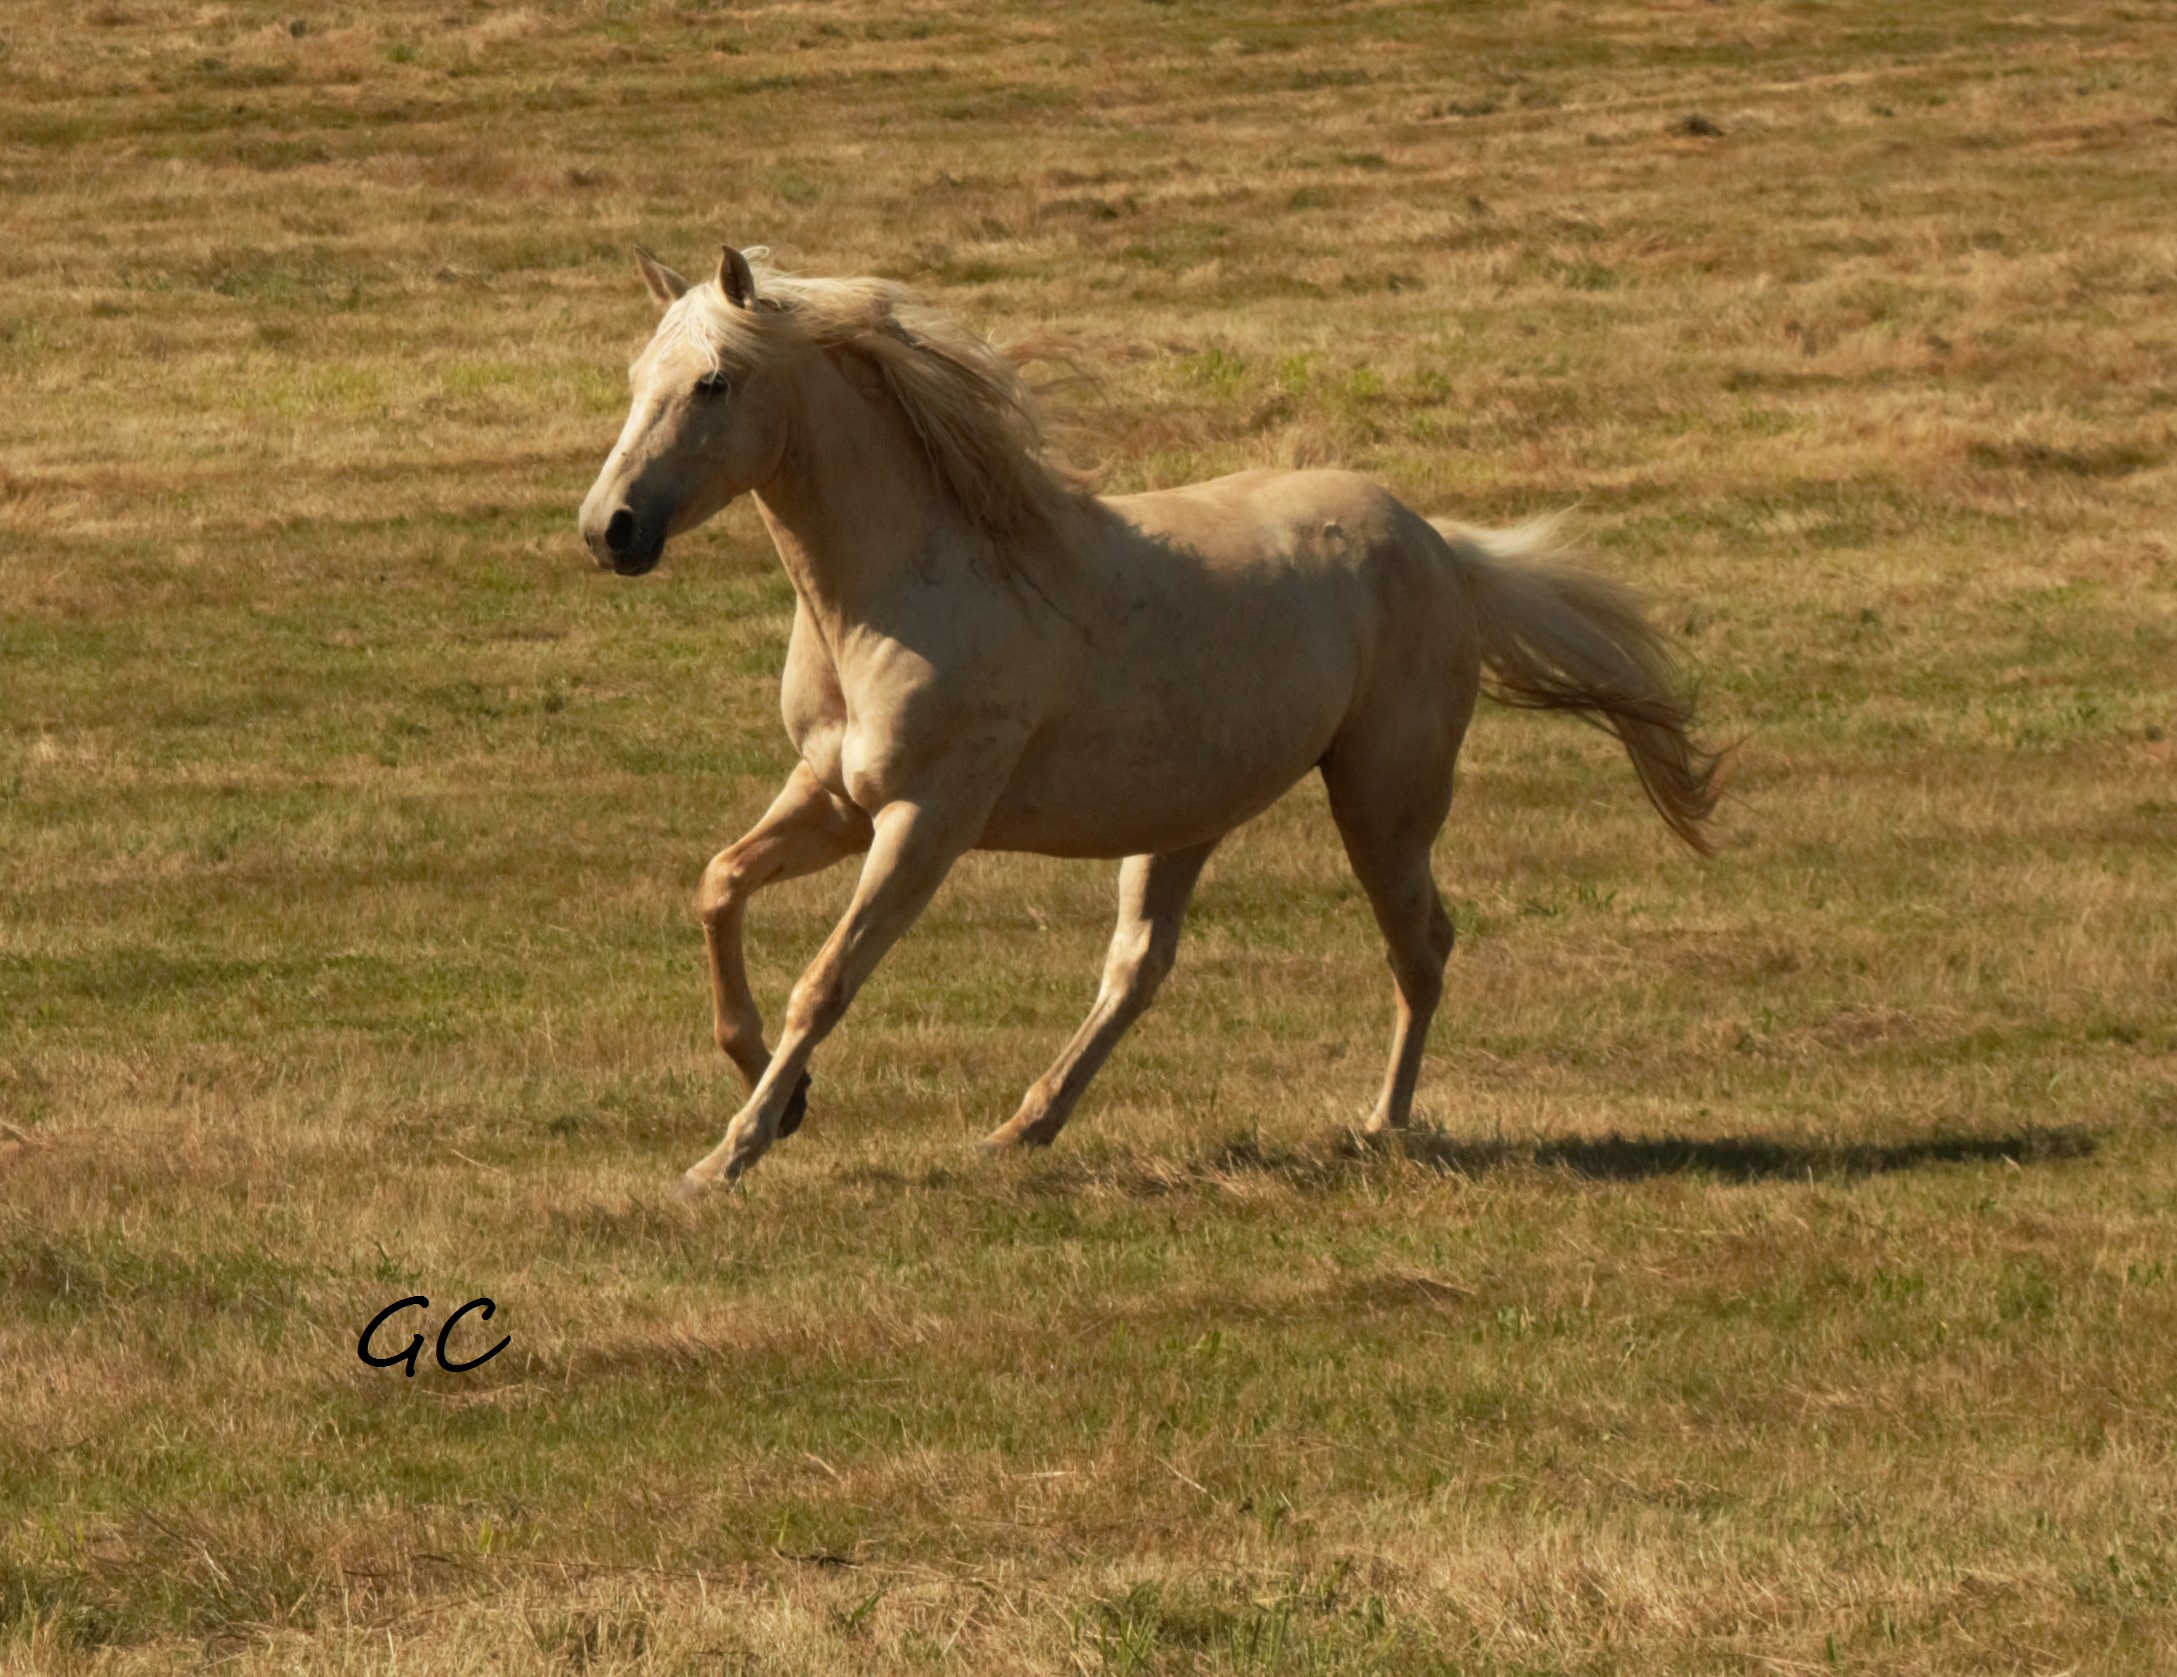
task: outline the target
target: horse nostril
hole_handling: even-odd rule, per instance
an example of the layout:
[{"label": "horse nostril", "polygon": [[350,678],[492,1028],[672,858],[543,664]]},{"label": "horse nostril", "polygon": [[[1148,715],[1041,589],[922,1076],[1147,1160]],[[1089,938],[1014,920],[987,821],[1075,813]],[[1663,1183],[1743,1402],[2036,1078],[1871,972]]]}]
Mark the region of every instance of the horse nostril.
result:
[{"label": "horse nostril", "polygon": [[623,508],[613,513],[605,530],[604,538],[607,548],[616,555],[625,553],[634,543],[636,531],[636,521],[631,512]]}]

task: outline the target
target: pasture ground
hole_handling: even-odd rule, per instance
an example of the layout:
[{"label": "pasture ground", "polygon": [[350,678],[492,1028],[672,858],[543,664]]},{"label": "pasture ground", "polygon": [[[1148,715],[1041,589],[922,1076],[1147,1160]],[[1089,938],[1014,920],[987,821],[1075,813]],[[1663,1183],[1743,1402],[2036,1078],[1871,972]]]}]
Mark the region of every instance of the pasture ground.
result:
[{"label": "pasture ground", "polygon": [[[2177,923],[2176,30],[2162,5],[1558,5],[346,4],[11,0],[0,58],[0,1669],[23,1672],[767,1671],[2150,1672],[2177,1658]],[[628,245],[695,266],[727,236],[798,267],[907,277],[996,331],[1069,330],[1104,376],[1066,404],[1118,489],[1280,460],[1357,463],[1425,509],[1502,522],[1574,502],[1604,565],[1655,593],[1702,675],[1714,733],[1747,738],[1715,863],[1676,853],[1608,741],[1563,721],[1484,713],[1438,865],[1462,932],[1411,1146],[1354,1146],[1389,1025],[1380,950],[1312,786],[1231,842],[1206,879],[1177,975],[1054,1154],[1015,1163],[973,1153],[1086,1009],[1108,923],[1111,869],[1011,857],[969,864],[820,1056],[811,1122],[737,1193],[684,1213],[667,1192],[737,1104],[712,1048],[689,899],[704,857],[754,817],[789,764],[773,698],[790,597],[746,508],[631,585],[591,570],[571,517],[622,416],[621,364],[650,324]],[[510,1350],[472,1376],[368,1371],[353,1354],[363,1320],[401,1294],[495,1298]],[[844,898],[840,873],[759,900],[751,961],[772,1008]]]}]

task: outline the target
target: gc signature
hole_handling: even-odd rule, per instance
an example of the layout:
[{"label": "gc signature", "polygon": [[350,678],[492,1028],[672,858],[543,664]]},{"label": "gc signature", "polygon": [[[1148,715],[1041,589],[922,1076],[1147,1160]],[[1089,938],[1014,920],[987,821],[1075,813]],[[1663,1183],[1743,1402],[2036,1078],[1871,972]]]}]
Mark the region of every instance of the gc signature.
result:
[{"label": "gc signature", "polygon": [[[375,1354],[372,1347],[373,1334],[392,1316],[410,1307],[429,1307],[428,1296],[417,1295],[398,1300],[384,1308],[366,1325],[358,1341],[358,1355],[363,1363],[381,1369],[405,1363],[407,1377],[414,1378],[424,1338],[421,1333],[415,1334],[406,1350],[389,1355]],[[440,1367],[454,1374],[471,1371],[504,1351],[512,1340],[509,1334],[479,1356],[461,1363],[448,1360],[448,1339],[457,1322],[472,1311],[479,1311],[486,1321],[495,1313],[495,1302],[488,1297],[480,1297],[467,1302],[447,1318],[437,1337],[435,1356]]]}]

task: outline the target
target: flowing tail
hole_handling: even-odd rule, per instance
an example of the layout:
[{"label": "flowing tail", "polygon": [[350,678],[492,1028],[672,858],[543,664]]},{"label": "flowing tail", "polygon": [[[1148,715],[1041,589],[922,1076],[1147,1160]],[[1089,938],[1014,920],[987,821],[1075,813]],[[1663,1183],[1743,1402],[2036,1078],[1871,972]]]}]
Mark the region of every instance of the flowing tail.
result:
[{"label": "flowing tail", "polygon": [[1704,824],[1715,807],[1728,754],[1703,751],[1690,736],[1694,701],[1681,687],[1664,635],[1647,620],[1630,591],[1590,573],[1555,562],[1554,520],[1543,519],[1509,530],[1488,530],[1432,518],[1469,587],[1492,698],[1520,708],[1568,711],[1617,735],[1652,803],[1672,831],[1701,855],[1714,853]]}]

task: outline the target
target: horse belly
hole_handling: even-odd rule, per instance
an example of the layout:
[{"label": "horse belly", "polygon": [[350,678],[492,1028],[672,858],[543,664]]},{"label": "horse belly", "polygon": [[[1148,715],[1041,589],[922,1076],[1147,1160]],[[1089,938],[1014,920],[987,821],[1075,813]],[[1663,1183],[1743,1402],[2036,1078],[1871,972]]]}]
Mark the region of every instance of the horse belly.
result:
[{"label": "horse belly", "polygon": [[1321,657],[1262,669],[1260,678],[1219,691],[1166,683],[1112,695],[1053,720],[1029,744],[986,825],[982,847],[1078,857],[1111,857],[1176,850],[1211,840],[1268,808],[1319,761],[1336,732],[1353,692],[1355,673],[1350,659]]}]

